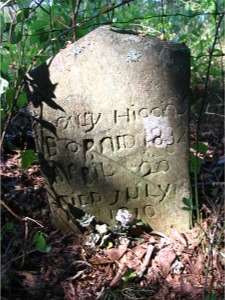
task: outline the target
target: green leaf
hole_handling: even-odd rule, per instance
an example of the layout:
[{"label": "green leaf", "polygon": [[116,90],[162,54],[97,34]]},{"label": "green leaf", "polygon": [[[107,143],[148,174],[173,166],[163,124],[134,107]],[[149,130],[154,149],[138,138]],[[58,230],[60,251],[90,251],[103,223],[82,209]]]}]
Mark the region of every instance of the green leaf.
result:
[{"label": "green leaf", "polygon": [[46,238],[47,237],[49,236],[45,233],[38,231],[40,232],[36,232],[34,236],[32,241],[35,245],[38,251],[39,250],[41,252],[49,252],[51,248],[47,245]]},{"label": "green leaf", "polygon": [[21,27],[20,29],[21,25],[20,27],[21,24],[20,23],[17,27],[17,24],[12,26],[12,31],[10,37],[10,43],[12,44],[16,44],[20,42],[22,38]]},{"label": "green leaf", "polygon": [[0,51],[0,56],[2,57],[1,62],[1,70],[3,73],[3,74],[7,72],[9,70],[10,60],[10,52],[9,50],[5,48],[1,48]]},{"label": "green leaf", "polygon": [[213,76],[221,76],[221,70],[215,69],[211,70],[210,71],[210,75]]},{"label": "green leaf", "polygon": [[2,225],[0,237],[1,242],[4,238],[4,232],[7,231],[12,231],[14,227],[14,224],[11,222],[7,222],[3,227]]},{"label": "green leaf", "polygon": [[212,293],[214,292],[210,292],[210,293],[206,295],[205,300],[217,300],[217,297]]},{"label": "green leaf", "polygon": [[47,18],[46,20],[42,19],[44,20],[40,20],[34,21],[31,25],[31,30],[35,32],[35,33],[39,33],[44,31],[44,28],[48,25],[49,25]]},{"label": "green leaf", "polygon": [[7,110],[11,111],[12,110],[15,94],[15,89],[11,87],[9,87],[11,88],[6,91],[6,101],[8,108],[7,106]]},{"label": "green leaf", "polygon": [[216,11],[215,5],[214,1],[210,1],[206,12],[214,14]]},{"label": "green leaf", "polygon": [[202,159],[196,155],[191,152],[190,153],[190,171],[191,173],[195,173],[199,174],[201,167],[202,163]]},{"label": "green leaf", "polygon": [[25,92],[22,92],[19,97],[17,101],[18,108],[19,107],[23,107],[27,102],[27,97]]},{"label": "green leaf", "polygon": [[9,222],[5,224],[5,229],[10,231],[13,230],[14,226],[15,225],[11,222]]},{"label": "green leaf", "polygon": [[2,230],[12,231],[14,227],[14,224],[12,222],[8,222],[2,227],[1,231]]},{"label": "green leaf", "polygon": [[4,94],[8,88],[9,84],[9,82],[1,77],[0,78],[0,95]]},{"label": "green leaf", "polygon": [[40,36],[40,42],[43,42],[41,43],[46,42],[47,42],[47,41],[49,37],[49,33],[42,33]]},{"label": "green leaf", "polygon": [[198,141],[196,144],[192,145],[191,146],[192,149],[196,150],[201,153],[205,155],[208,149],[208,146],[203,143]]},{"label": "green leaf", "polygon": [[30,37],[29,41],[30,45],[38,44],[40,41],[40,35],[34,35]]},{"label": "green leaf", "polygon": [[185,43],[188,39],[188,34],[184,33],[186,34],[181,35],[178,39],[178,42],[184,42],[185,40]]},{"label": "green leaf", "polygon": [[182,210],[188,211],[192,211],[192,208],[186,207],[182,207]]},{"label": "green leaf", "polygon": [[190,208],[192,207],[192,201],[188,198],[183,198],[183,200],[182,200],[184,204]]},{"label": "green leaf", "polygon": [[214,49],[213,54],[215,55],[217,55],[220,56],[218,55],[223,56],[223,51],[220,49]]},{"label": "green leaf", "polygon": [[18,23],[23,21],[29,17],[30,10],[29,8],[25,8],[20,10],[17,12],[17,14],[16,19]]},{"label": "green leaf", "polygon": [[192,208],[192,210],[196,210],[199,209],[199,205],[194,205]]},{"label": "green leaf", "polygon": [[29,149],[24,151],[23,151],[20,156],[21,162],[21,166],[23,171],[25,171],[30,167],[33,162],[38,160],[38,156],[33,150]]},{"label": "green leaf", "polygon": [[6,27],[4,17],[2,13],[0,16],[0,35],[2,35],[5,30]]},{"label": "green leaf", "polygon": [[27,8],[28,8],[33,1],[31,0],[18,0],[17,3],[18,1],[18,5],[20,9]]},{"label": "green leaf", "polygon": [[135,272],[133,271],[135,270],[130,270],[126,272],[125,272],[122,278],[124,281],[129,281],[131,279],[135,278],[137,276]]},{"label": "green leaf", "polygon": [[1,130],[1,134],[4,127],[4,124],[7,114],[2,107],[0,110],[0,117],[1,123],[0,124],[1,128],[0,126]]},{"label": "green leaf", "polygon": [[113,247],[114,246],[112,242],[110,241],[109,241],[107,246],[106,249],[109,249]]}]

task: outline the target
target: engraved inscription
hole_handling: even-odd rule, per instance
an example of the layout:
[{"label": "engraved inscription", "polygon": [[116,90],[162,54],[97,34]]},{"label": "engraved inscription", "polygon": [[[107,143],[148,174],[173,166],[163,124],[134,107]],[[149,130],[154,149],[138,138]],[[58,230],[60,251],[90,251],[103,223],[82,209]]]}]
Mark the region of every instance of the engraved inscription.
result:
[{"label": "engraved inscription", "polygon": [[[177,225],[177,219],[184,221],[181,210],[183,197],[188,197],[188,177],[187,162],[188,110],[188,97],[189,87],[187,82],[189,61],[182,45],[182,52],[179,45],[151,37],[116,33],[105,28],[99,28],[78,41],[77,44],[67,47],[57,54],[42,67],[32,71],[30,93],[34,94],[37,89],[46,94],[46,101],[41,102],[39,107],[34,107],[30,110],[40,121],[35,124],[36,135],[39,135],[37,146],[42,158],[44,174],[47,178],[50,204],[54,203],[55,221],[73,228],[77,227],[75,214],[80,211],[95,216],[97,221],[108,224],[120,208],[125,208],[136,218],[145,220],[154,229],[164,232],[172,224]],[[47,71],[46,81],[50,91],[45,91],[45,82],[40,75]],[[59,71],[59,65],[62,61],[63,65]]]},{"label": "engraved inscription", "polygon": [[151,218],[155,216],[156,212],[154,207],[150,205],[147,205],[143,207],[143,210],[144,214],[147,218]]},{"label": "engraved inscription", "polygon": [[73,115],[61,116],[56,120],[56,127],[59,131],[60,130],[71,128],[77,128],[83,130],[85,131],[83,132],[88,132],[94,129],[96,125],[100,122],[101,117],[101,113],[95,114],[91,112],[87,112],[79,113],[73,112]]},{"label": "engraved inscription", "polygon": [[148,146],[154,146],[158,147],[165,148],[168,146],[166,145],[171,145],[174,143],[173,128],[168,124],[170,124],[169,119],[168,117],[160,117],[152,115],[147,118],[146,118],[144,122],[144,126],[146,131],[146,141]]},{"label": "engraved inscription", "polygon": [[99,121],[101,117],[101,113],[99,113],[95,116],[93,113],[89,112],[83,112],[85,113],[75,114],[75,120],[79,128],[83,128],[85,132],[91,131]]}]

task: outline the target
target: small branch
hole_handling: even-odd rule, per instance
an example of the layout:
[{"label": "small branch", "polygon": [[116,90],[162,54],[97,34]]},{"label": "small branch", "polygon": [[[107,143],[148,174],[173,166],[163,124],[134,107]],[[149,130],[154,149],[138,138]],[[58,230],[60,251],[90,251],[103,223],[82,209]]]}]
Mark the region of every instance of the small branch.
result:
[{"label": "small branch", "polygon": [[[206,269],[205,281],[204,286],[204,290],[203,299],[205,299],[205,297],[207,289],[207,280],[211,269],[212,270],[213,270],[213,261],[214,263],[213,256],[213,249],[215,246],[215,250],[218,251],[218,244],[215,245],[216,235],[216,234],[218,227],[220,215],[220,213],[222,209],[223,204],[224,204],[222,200],[218,210],[217,215],[217,217],[215,222],[215,226],[212,234],[213,238],[212,237],[212,242],[210,242],[210,247],[208,251],[208,261]],[[221,232],[225,231],[224,230],[225,223],[224,222]],[[211,264],[211,268],[210,267]]]},{"label": "small branch", "polygon": [[[16,261],[22,258],[22,260],[24,256],[24,252],[23,254],[16,257],[7,262],[3,265],[2,264],[2,268],[3,268],[11,264],[11,263]],[[32,250],[26,253],[26,255],[39,251],[37,249],[33,249],[35,250]]]},{"label": "small branch", "polygon": [[[20,219],[19,220],[24,222],[25,230],[25,241],[27,241],[28,237],[28,223],[27,221],[29,220],[37,224],[41,227],[43,228],[44,226],[35,220],[28,217],[21,217],[19,216],[10,208],[9,207],[4,201],[0,200],[0,204],[6,208],[16,219]],[[26,254],[25,250],[23,250],[23,254],[20,257],[22,258],[21,267],[23,266],[25,262],[25,258]]]},{"label": "small branch", "polygon": [[[198,137],[200,129],[201,122],[203,113],[203,111],[206,101],[207,97],[207,93],[209,81],[211,66],[212,62],[213,54],[217,41],[219,33],[219,29],[222,23],[222,21],[224,17],[224,12],[223,14],[219,14],[219,16],[220,16],[216,27],[214,40],[212,45],[211,50],[209,54],[209,59],[208,63],[206,76],[204,89],[203,94],[203,100],[202,100],[199,112],[199,116],[197,124],[197,137]],[[198,149],[195,150],[198,151]]]},{"label": "small branch", "polygon": [[36,2],[34,3],[38,4],[39,7],[47,14],[52,18],[63,26],[63,27],[68,28],[70,27],[68,26],[61,21],[52,14],[46,10],[43,6]]},{"label": "small branch", "polygon": [[4,201],[0,200],[0,204],[6,208],[13,216],[21,221],[23,221],[23,218],[19,216],[11,210],[8,206]]},{"label": "small branch", "polygon": [[23,218],[24,221],[27,221],[28,220],[33,222],[40,226],[42,229],[44,226],[42,224],[35,220],[31,218],[27,217]]},{"label": "small branch", "polygon": [[10,1],[11,3],[11,0],[6,1],[5,4],[4,2],[0,8],[0,10],[6,6]]},{"label": "small branch", "polygon": [[120,281],[121,280],[123,275],[127,269],[126,263],[125,262],[121,263],[120,263],[117,261],[115,261],[119,267],[119,268],[114,278],[113,279],[110,284],[110,287],[113,287],[117,286]]},{"label": "small branch", "polygon": [[12,210],[4,201],[0,200],[0,204],[4,207],[17,219],[21,221],[24,221],[25,223],[29,220],[35,223],[41,227],[43,228],[44,226],[37,221],[31,218],[27,217],[21,217],[19,216],[13,211]]},{"label": "small branch", "polygon": [[155,247],[151,244],[150,244],[147,251],[143,262],[141,266],[139,272],[138,270],[137,275],[138,279],[141,279],[143,275],[146,271],[149,265],[150,261],[154,248]]}]

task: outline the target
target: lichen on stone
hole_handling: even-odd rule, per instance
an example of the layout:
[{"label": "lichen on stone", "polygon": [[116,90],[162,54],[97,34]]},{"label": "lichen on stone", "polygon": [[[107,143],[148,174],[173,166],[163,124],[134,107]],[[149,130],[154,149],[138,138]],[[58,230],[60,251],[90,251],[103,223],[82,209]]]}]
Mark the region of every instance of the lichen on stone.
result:
[{"label": "lichen on stone", "polygon": [[138,51],[135,49],[130,49],[127,54],[126,59],[127,62],[139,62],[141,57],[142,57],[142,54]]}]

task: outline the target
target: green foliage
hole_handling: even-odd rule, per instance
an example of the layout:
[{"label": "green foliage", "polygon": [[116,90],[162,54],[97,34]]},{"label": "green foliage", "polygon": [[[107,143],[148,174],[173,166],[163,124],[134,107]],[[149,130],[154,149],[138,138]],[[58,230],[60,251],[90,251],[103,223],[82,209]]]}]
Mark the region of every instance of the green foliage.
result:
[{"label": "green foliage", "polygon": [[14,224],[11,222],[7,222],[6,224],[1,227],[1,231],[0,240],[2,241],[4,239],[4,235],[5,233],[13,230],[14,228]]},{"label": "green foliage", "polygon": [[195,144],[191,145],[191,150],[194,150],[190,152],[190,172],[197,175],[201,172],[200,171],[202,164],[203,159],[208,149],[208,146],[203,143],[199,141]]},{"label": "green foliage", "polygon": [[182,200],[185,205],[186,206],[181,209],[191,212],[193,212],[193,210],[197,210],[199,207],[199,205],[195,205],[193,206],[192,200],[187,198],[183,198],[183,200]]},{"label": "green foliage", "polygon": [[129,271],[125,272],[122,278],[124,282],[127,282],[137,277],[137,276],[134,270],[127,270]]},{"label": "green foliage", "polygon": [[25,171],[31,166],[34,161],[38,161],[38,155],[31,149],[26,150],[22,151],[20,155],[21,161],[21,166],[23,171]]},{"label": "green foliage", "polygon": [[206,295],[205,300],[217,300],[217,297],[212,293],[214,292],[210,292],[210,293]]},{"label": "green foliage", "polygon": [[[205,0],[201,1],[156,1],[150,0],[144,1],[115,1],[99,0],[95,1],[81,0],[78,6],[72,1],[60,1],[56,0],[48,1],[20,1],[6,3],[0,14],[1,28],[0,32],[2,43],[0,47],[0,52],[2,59],[1,74],[4,85],[0,89],[0,94],[4,94],[1,98],[3,113],[2,112],[3,123],[8,121],[7,117],[9,113],[22,110],[26,104],[26,99],[23,90],[23,84],[24,74],[36,65],[40,64],[66,46],[66,42],[78,39],[102,24],[112,24],[116,26],[138,30],[146,34],[153,34],[177,42],[185,43],[190,47],[192,55],[191,66],[193,84],[199,84],[206,75],[210,76],[210,80],[222,78],[222,70],[219,59],[224,55],[221,40],[224,32],[223,21],[224,14],[223,9],[223,4],[222,0],[212,1]],[[211,63],[209,68],[209,58]]]},{"label": "green foliage", "polygon": [[38,251],[43,252],[49,252],[51,249],[51,247],[47,245],[47,243],[46,239],[48,236],[47,234],[39,231],[37,232],[36,232],[34,236],[32,241],[35,246],[36,247]]}]

